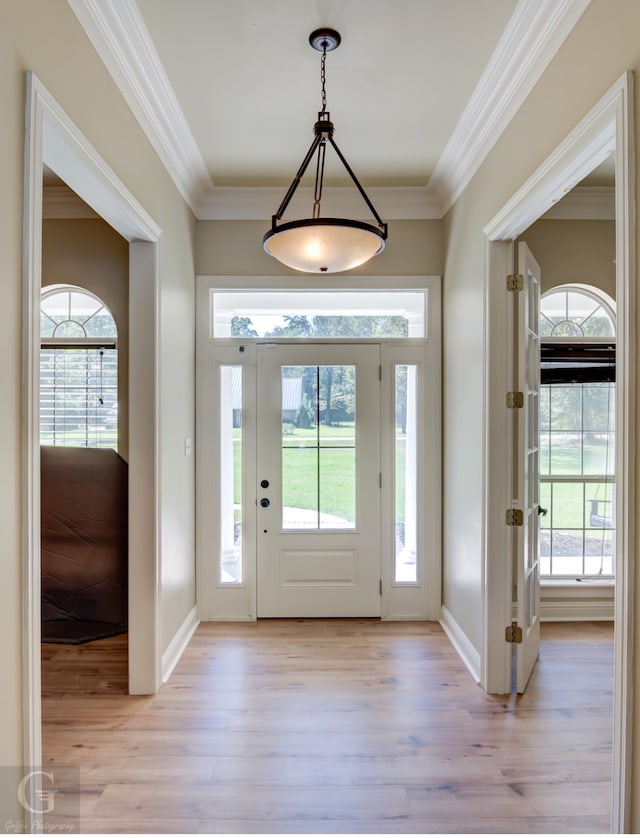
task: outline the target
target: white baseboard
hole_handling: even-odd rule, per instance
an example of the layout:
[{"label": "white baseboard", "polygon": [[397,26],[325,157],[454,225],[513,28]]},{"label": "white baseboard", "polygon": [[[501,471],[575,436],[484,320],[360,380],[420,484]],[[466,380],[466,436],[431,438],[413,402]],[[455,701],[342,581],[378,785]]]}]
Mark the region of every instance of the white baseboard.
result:
[{"label": "white baseboard", "polygon": [[615,587],[612,582],[604,583],[576,583],[557,581],[550,582],[546,581],[541,587],[540,617],[542,621],[614,621],[615,605]]},{"label": "white baseboard", "polygon": [[380,616],[381,622],[387,621],[392,622],[408,621],[411,622],[429,622],[428,618],[422,613],[418,614],[412,615],[405,614]]},{"label": "white baseboard", "polygon": [[439,622],[448,638],[456,651],[474,679],[476,683],[480,683],[481,677],[481,658],[479,653],[471,643],[466,635],[446,607],[443,605],[441,609],[441,613]]},{"label": "white baseboard", "polygon": [[229,615],[216,615],[218,616],[200,620],[203,622],[256,622],[256,618],[251,616],[243,615],[239,616]]},{"label": "white baseboard", "polygon": [[187,615],[168,647],[162,656],[162,684],[166,683],[185,650],[199,623],[196,606],[194,606]]},{"label": "white baseboard", "polygon": [[544,622],[577,621],[614,621],[614,600],[597,602],[592,601],[564,600],[555,599],[551,601],[542,601],[540,605],[540,619]]}]

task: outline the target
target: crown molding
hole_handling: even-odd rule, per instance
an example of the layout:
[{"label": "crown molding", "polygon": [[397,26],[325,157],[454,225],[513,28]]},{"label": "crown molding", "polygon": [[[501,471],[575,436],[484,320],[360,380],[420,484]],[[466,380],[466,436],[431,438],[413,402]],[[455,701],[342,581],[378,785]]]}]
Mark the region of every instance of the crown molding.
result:
[{"label": "crown molding", "polygon": [[542,216],[542,220],[615,220],[615,187],[577,187],[555,204]]},{"label": "crown molding", "polygon": [[51,186],[43,188],[43,196],[42,215],[43,219],[97,219],[101,217],[72,190],[66,186]]},{"label": "crown molding", "polygon": [[72,9],[147,136],[182,196],[195,214],[203,192],[212,186],[209,173],[162,65],[135,1],[128,0],[66,0]]},{"label": "crown molding", "polygon": [[[441,218],[458,198],[589,4],[591,0],[520,0],[475,90],[437,164],[426,188],[368,190],[383,218]],[[183,197],[198,219],[269,219],[281,196],[279,190],[214,187],[201,154],[166,75],[144,22],[134,0],[67,0]],[[349,206],[347,199],[335,195],[340,206]]]},{"label": "crown molding", "polygon": [[[207,192],[199,206],[197,216],[201,220],[270,220],[280,204],[285,188],[216,187]],[[442,217],[439,204],[429,196],[425,187],[406,187],[402,188],[386,187],[370,188],[366,191],[368,196],[384,220],[438,219]],[[323,189],[323,214],[341,217],[345,216],[358,217],[367,217],[369,213],[361,197],[353,187],[335,187]],[[296,198],[310,208],[313,204],[313,188],[301,187],[296,192]]]},{"label": "crown molding", "polygon": [[443,214],[447,212],[463,191],[491,149],[495,144],[589,4],[591,0],[520,0],[472,96],[435,167],[427,188],[440,203]]}]

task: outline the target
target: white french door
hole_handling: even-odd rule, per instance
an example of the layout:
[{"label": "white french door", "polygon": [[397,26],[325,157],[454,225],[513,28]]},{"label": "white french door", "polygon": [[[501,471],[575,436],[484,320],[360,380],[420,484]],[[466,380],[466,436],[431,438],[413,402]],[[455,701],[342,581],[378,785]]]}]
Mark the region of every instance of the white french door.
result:
[{"label": "white french door", "polygon": [[256,474],[257,512],[256,537],[258,617],[364,617],[381,616],[381,581],[380,351],[378,345],[257,344],[257,445]]},{"label": "white french door", "polygon": [[515,577],[517,622],[522,631],[522,642],[517,647],[517,692],[523,694],[539,655],[540,633],[539,488],[539,406],[540,372],[539,323],[540,268],[525,242],[518,244],[518,273],[523,276],[524,286],[517,296],[517,373],[520,389],[523,393],[523,408],[514,411],[517,423],[515,496],[523,514],[522,525],[515,528]]}]

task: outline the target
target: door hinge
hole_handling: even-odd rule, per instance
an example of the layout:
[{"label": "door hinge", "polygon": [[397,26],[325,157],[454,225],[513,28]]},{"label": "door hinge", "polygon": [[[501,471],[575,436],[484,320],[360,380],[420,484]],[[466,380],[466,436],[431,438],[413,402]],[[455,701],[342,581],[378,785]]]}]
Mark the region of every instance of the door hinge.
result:
[{"label": "door hinge", "polygon": [[379,381],[382,381],[382,365],[379,365]]},{"label": "door hinge", "polygon": [[518,409],[523,408],[524,404],[524,393],[521,391],[511,391],[507,393],[506,401],[507,409]]},{"label": "door hinge", "polygon": [[382,472],[380,472],[379,475],[379,488],[382,488]]},{"label": "door hinge", "polygon": [[507,291],[522,291],[524,288],[524,276],[520,274],[507,275],[506,284]]},{"label": "door hinge", "polygon": [[382,581],[380,578],[379,583],[379,594],[382,595]]},{"label": "door hinge", "polygon": [[510,509],[506,510],[506,526],[522,526],[524,521],[523,510],[515,508]]},{"label": "door hinge", "polygon": [[523,633],[521,628],[516,621],[513,621],[510,626],[505,627],[505,641],[508,643],[517,644],[521,644],[523,641]]}]

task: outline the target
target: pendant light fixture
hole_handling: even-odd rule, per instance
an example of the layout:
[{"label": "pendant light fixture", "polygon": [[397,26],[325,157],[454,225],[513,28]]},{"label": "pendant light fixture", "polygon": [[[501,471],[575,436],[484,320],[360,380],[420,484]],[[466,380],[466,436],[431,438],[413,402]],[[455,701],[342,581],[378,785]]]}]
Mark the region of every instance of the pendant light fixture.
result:
[{"label": "pendant light fixture", "polygon": [[[341,35],[333,29],[323,28],[310,33],[309,41],[312,47],[321,52],[321,87],[322,109],[314,126],[314,139],[278,210],[272,217],[272,226],[263,239],[264,250],[290,268],[308,273],[332,273],[350,270],[366,262],[384,249],[387,236],[387,224],[383,222],[333,138],[334,127],[327,110],[325,80],[326,53],[340,46]],[[325,155],[327,143],[331,145],[376,221],[378,226],[358,220],[321,216]],[[312,217],[279,224],[314,155],[317,155]]]}]

